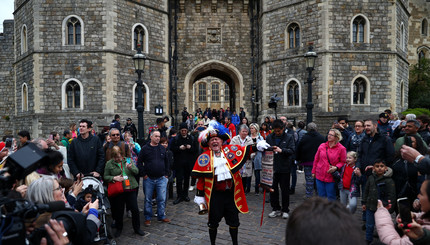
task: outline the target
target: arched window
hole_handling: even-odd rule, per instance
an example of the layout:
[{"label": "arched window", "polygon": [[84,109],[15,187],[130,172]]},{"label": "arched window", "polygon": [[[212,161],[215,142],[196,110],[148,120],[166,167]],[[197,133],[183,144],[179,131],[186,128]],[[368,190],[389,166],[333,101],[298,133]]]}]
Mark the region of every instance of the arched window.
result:
[{"label": "arched window", "polygon": [[284,97],[287,99],[285,100],[284,101],[284,106],[301,106],[301,86],[299,82],[295,79],[291,79],[287,81],[284,86]]},{"label": "arched window", "polygon": [[229,101],[230,99],[230,89],[228,84],[226,83],[224,87],[224,91],[225,101]]},{"label": "arched window", "polygon": [[143,24],[137,23],[132,28],[133,37],[132,38],[132,48],[133,50],[137,50],[138,44],[140,44],[141,50],[144,53],[148,53],[148,33],[147,29]]},{"label": "arched window", "polygon": [[202,82],[198,84],[198,101],[201,102],[205,102],[207,97],[206,94],[207,90],[206,92],[206,83]]},{"label": "arched window", "polygon": [[68,79],[63,83],[62,88],[62,109],[83,109],[83,87],[81,82],[75,79]]},{"label": "arched window", "polygon": [[402,81],[400,85],[400,106],[403,107],[404,107],[404,93],[405,95],[404,90],[404,82]]},{"label": "arched window", "polygon": [[369,43],[370,41],[369,36],[370,28],[370,24],[367,18],[363,15],[359,14],[352,19],[351,24],[351,42],[354,43]]},{"label": "arched window", "polygon": [[66,94],[67,108],[79,108],[80,106],[80,87],[78,83],[74,81],[70,81],[66,86]]},{"label": "arched window", "polygon": [[402,22],[400,29],[400,49],[404,51],[405,51],[406,47],[405,42],[406,44],[406,40],[405,29],[404,25]]},{"label": "arched window", "polygon": [[73,17],[67,21],[67,44],[70,45],[81,45],[81,24],[79,20],[77,18]]},{"label": "arched window", "polygon": [[420,60],[425,58],[425,54],[424,50],[420,50],[422,51],[419,51],[418,55],[418,59]]},{"label": "arched window", "polygon": [[26,83],[25,82],[22,86],[22,92],[21,90],[22,94],[21,94],[22,96],[22,111],[28,111],[28,87]]},{"label": "arched window", "polygon": [[71,16],[68,16],[63,20],[62,27],[63,34],[62,41],[63,46],[68,45],[84,45],[84,24],[82,19],[78,16],[74,15],[69,15]]},{"label": "arched window", "polygon": [[219,83],[212,83],[211,99],[211,101],[220,101],[219,94]]},{"label": "arched window", "polygon": [[288,31],[288,46],[289,48],[293,48],[300,47],[300,28],[298,24],[297,23],[293,23],[289,25],[287,29]]},{"label": "arched window", "polygon": [[425,36],[429,35],[428,34],[428,23],[427,19],[424,18],[422,21],[421,30],[421,34]]},{"label": "arched window", "polygon": [[[149,93],[149,89],[146,83],[143,83],[142,92],[142,97],[143,101],[144,111],[148,111],[150,110]],[[134,92],[132,98],[132,110],[136,110],[138,105],[138,93],[137,84],[134,84],[133,86],[133,90]]]},{"label": "arched window", "polygon": [[353,84],[353,104],[366,104],[366,100],[367,84],[366,80],[360,77],[355,80]]},{"label": "arched window", "polygon": [[26,25],[24,25],[22,26],[21,35],[21,54],[25,54],[23,53],[27,52],[28,48],[27,29]]}]

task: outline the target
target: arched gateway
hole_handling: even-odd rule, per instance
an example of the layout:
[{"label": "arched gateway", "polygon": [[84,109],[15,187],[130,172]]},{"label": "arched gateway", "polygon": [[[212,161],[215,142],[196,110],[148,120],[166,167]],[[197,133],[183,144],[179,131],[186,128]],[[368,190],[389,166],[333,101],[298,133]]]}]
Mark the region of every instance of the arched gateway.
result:
[{"label": "arched gateway", "polygon": [[243,107],[243,96],[244,92],[243,79],[242,75],[237,68],[225,62],[217,60],[210,60],[197,65],[192,68],[187,74],[184,81],[185,101],[185,106],[191,110],[195,112],[195,99],[193,95],[193,84],[203,78],[211,76],[211,77],[215,77],[225,82],[229,85],[230,90],[229,103],[231,110],[239,111],[239,107]]}]

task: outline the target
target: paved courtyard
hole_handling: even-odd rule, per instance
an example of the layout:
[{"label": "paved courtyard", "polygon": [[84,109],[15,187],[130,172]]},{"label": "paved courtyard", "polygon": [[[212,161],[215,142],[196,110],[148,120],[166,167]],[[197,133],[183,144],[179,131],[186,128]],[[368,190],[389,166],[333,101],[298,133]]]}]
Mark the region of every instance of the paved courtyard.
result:
[{"label": "paved courtyard", "polygon": [[[143,237],[134,234],[131,224],[131,219],[125,217],[124,228],[121,237],[115,239],[117,243],[121,245],[126,244],[130,245],[135,244],[197,244],[201,245],[206,244],[210,244],[207,225],[207,215],[198,215],[198,208],[196,204],[192,202],[183,202],[177,205],[172,205],[173,199],[169,199],[166,211],[167,217],[172,220],[170,224],[159,223],[154,216],[150,227],[143,227],[144,216],[141,212],[141,219],[142,229],[147,234]],[[263,224],[260,228],[260,221],[263,208],[263,195],[255,196],[252,188],[251,194],[246,195],[250,212],[247,214],[240,214],[239,240],[239,244],[285,244],[285,233],[287,220],[280,217],[274,218],[269,218],[268,214],[272,211],[269,203],[265,204]],[[304,183],[304,173],[298,174],[298,180],[295,194],[290,196],[290,212],[303,202],[305,190]],[[218,229],[217,244],[231,244],[228,228],[223,218]],[[143,194],[139,193],[138,199],[140,208],[143,208]],[[193,200],[195,192],[194,190],[189,196]],[[356,213],[357,221],[359,223],[359,217]]]}]

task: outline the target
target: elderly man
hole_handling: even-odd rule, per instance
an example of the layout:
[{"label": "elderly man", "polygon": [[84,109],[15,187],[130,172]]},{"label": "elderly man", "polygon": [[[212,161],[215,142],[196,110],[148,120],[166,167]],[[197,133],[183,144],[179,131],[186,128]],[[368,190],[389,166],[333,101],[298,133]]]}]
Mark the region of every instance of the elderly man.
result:
[{"label": "elderly man", "polygon": [[418,131],[420,127],[420,123],[416,120],[408,120],[404,129],[405,133],[406,134],[402,137],[400,137],[396,140],[395,145],[395,151],[397,152],[405,142],[405,137],[410,136],[416,136],[416,139],[422,141],[423,145],[427,146],[426,142],[423,140],[420,134],[418,134]]},{"label": "elderly man", "polygon": [[198,147],[195,142],[196,142],[193,136],[189,135],[187,125],[186,123],[181,123],[179,130],[180,134],[173,138],[171,149],[174,155],[174,159],[173,168],[176,172],[176,177],[177,199],[173,203],[175,205],[183,201],[189,202],[188,192],[190,177],[192,169],[192,165],[195,161]]},{"label": "elderly man", "polygon": [[103,148],[103,149],[105,153],[105,160],[106,162],[110,160],[111,160],[111,151],[114,146],[118,146],[121,150],[125,157],[130,158],[131,156],[130,150],[128,145],[123,141],[121,140],[120,136],[120,132],[117,128],[113,128],[109,130],[109,135],[111,139],[111,141],[105,144]]},{"label": "elderly man", "polygon": [[72,141],[69,147],[68,156],[68,160],[67,162],[70,168],[72,175],[77,177],[78,174],[91,174],[95,177],[99,177],[103,173],[105,164],[103,148],[102,143],[98,137],[94,136],[90,133],[92,129],[92,122],[86,119],[82,119],[79,124],[79,129],[80,135],[76,139]]},{"label": "elderly man", "polygon": [[145,219],[144,226],[150,226],[153,214],[152,209],[152,198],[154,190],[156,190],[157,212],[157,216],[158,220],[165,223],[169,223],[171,221],[166,218],[165,212],[166,194],[168,179],[170,172],[168,160],[165,147],[160,144],[160,133],[157,129],[150,132],[150,142],[143,146],[138,157],[138,166],[140,174],[143,178],[143,186],[145,197],[144,211]]},{"label": "elderly man", "polygon": [[[199,156],[194,166],[192,174],[198,178],[196,195],[194,202],[200,205],[206,205],[209,212],[209,218],[208,225],[211,244],[215,244],[217,229],[220,221],[224,217],[229,228],[229,231],[234,245],[238,244],[238,240],[239,212],[244,213],[248,213],[248,208],[242,183],[241,177],[239,171],[250,155],[255,147],[250,145],[245,147],[234,145],[227,145],[223,146],[223,143],[230,138],[229,134],[227,129],[221,125],[216,123],[211,123],[207,130],[202,132],[199,138],[200,144],[206,151]],[[257,148],[262,150],[268,147],[266,142],[263,140],[258,143]]]}]

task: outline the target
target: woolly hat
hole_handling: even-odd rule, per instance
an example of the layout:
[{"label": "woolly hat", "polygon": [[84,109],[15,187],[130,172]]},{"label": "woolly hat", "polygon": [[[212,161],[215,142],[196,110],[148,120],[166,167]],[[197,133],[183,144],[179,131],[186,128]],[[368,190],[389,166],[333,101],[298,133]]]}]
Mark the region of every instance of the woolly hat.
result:
[{"label": "woolly hat", "polygon": [[389,118],[389,115],[386,113],[381,113],[380,115],[379,113],[379,118]]},{"label": "woolly hat", "polygon": [[211,121],[209,124],[208,128],[201,132],[198,139],[202,148],[206,148],[209,147],[208,144],[209,140],[214,137],[218,137],[222,140],[225,141],[231,138],[230,137],[228,130],[222,125],[216,121]]}]

